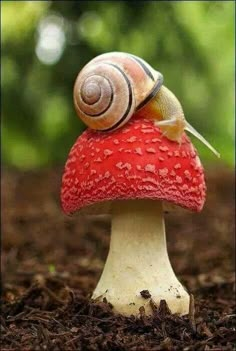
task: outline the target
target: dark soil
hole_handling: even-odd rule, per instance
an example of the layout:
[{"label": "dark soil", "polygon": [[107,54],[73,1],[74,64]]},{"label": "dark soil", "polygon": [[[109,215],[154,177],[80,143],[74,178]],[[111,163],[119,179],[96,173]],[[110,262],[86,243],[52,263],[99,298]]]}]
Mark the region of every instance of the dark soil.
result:
[{"label": "dark soil", "polygon": [[[67,217],[61,213],[59,198],[60,181],[62,169],[36,172],[15,172],[6,169],[2,176],[2,296],[1,307],[1,350],[92,350],[142,351],[157,350],[233,350],[236,339],[235,322],[234,241],[234,177],[231,171],[220,169],[207,170],[208,197],[204,209],[199,215],[181,209],[166,216],[169,255],[176,274],[194,296],[195,302],[191,299],[190,315],[182,317],[170,314],[164,300],[158,307],[150,300],[153,311],[153,317],[146,317],[144,309],[140,309],[140,316],[127,318],[113,314],[111,306],[105,301],[99,304],[92,302],[90,297],[101,273],[108,250],[110,224],[108,216],[82,218],[78,216]],[[150,292],[144,290],[145,297]]]}]

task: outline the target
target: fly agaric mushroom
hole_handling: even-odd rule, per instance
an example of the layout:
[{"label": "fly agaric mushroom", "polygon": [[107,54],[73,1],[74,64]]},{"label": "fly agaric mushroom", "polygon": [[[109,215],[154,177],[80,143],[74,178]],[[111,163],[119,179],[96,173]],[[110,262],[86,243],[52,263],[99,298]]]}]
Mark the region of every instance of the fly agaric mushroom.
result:
[{"label": "fly agaric mushroom", "polygon": [[61,198],[63,210],[68,214],[84,208],[90,213],[95,209],[99,211],[102,205],[106,205],[111,209],[112,223],[110,249],[104,269],[93,295],[93,299],[101,300],[105,297],[113,305],[114,311],[125,315],[138,314],[140,306],[144,306],[147,314],[152,314],[149,299],[143,297],[142,291],[147,290],[155,303],[159,304],[160,300],[165,299],[172,313],[187,314],[189,310],[189,294],[176,277],[169,260],[167,251],[162,201],[167,201],[197,212],[202,209],[205,199],[205,187],[203,168],[195,150],[188,137],[184,134],[180,145],[164,137],[160,131],[151,120],[141,119],[131,119],[125,126],[110,133],[97,132],[87,129],[76,141],[69,154],[62,181]]}]

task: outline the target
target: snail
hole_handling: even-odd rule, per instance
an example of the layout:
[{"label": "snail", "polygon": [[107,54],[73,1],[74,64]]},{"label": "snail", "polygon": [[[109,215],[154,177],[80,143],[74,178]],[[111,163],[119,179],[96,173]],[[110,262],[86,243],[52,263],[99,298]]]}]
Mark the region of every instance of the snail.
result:
[{"label": "snail", "polygon": [[220,156],[218,152],[213,148],[203,136],[199,133],[186,121],[182,107],[179,101],[176,97],[168,88],[163,85],[163,75],[154,69],[146,62],[142,59],[134,55],[120,52],[111,52],[97,56],[85,65],[78,75],[75,82],[73,95],[76,112],[86,125],[92,129],[100,131],[111,131],[121,127],[132,117],[134,118],[140,116],[153,119],[155,124],[160,128],[165,136],[169,139],[180,143],[183,132],[188,131],[196,137],[208,147],[215,155]]}]

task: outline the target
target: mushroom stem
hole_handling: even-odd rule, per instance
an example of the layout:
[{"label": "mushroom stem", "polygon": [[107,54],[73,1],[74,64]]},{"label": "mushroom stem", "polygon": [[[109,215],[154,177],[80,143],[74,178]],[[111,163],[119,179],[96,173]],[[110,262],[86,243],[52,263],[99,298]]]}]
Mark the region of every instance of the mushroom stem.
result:
[{"label": "mushroom stem", "polygon": [[159,305],[160,300],[165,299],[172,313],[187,314],[189,311],[189,295],[177,279],[169,261],[166,244],[165,229],[162,206],[161,202],[150,200],[127,200],[123,201],[117,201],[112,204],[112,227],[110,249],[104,269],[100,279],[92,297],[94,299],[101,300],[105,297],[114,307],[114,311],[125,315],[138,314],[140,306],[144,306],[147,314],[153,314],[149,302],[150,298],[146,299],[139,293],[144,290],[148,290],[154,302]]}]

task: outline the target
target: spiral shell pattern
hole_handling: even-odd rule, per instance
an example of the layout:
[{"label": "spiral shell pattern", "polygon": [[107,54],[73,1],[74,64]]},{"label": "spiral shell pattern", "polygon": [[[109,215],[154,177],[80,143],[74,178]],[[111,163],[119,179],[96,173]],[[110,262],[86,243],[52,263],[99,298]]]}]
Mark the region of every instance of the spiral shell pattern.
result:
[{"label": "spiral shell pattern", "polygon": [[159,90],[163,82],[163,78],[161,74],[153,69],[143,60],[133,55],[115,52],[101,55],[93,59],[86,65],[78,75],[74,87],[74,102],[76,111],[78,115],[84,122],[88,126],[92,129],[104,131],[108,131],[116,129],[128,121],[135,112],[146,104]]}]

